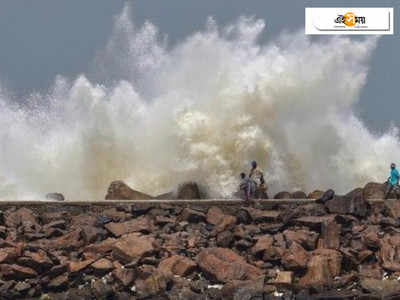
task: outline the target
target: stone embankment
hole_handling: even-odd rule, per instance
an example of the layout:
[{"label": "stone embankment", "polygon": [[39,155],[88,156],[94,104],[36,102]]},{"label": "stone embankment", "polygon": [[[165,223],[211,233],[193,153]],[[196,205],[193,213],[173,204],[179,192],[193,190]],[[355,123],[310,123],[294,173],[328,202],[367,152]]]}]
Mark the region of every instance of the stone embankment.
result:
[{"label": "stone embankment", "polygon": [[[0,299],[261,299],[400,299],[400,200],[370,201],[370,199],[382,197],[383,185],[370,184],[362,189],[357,189],[344,196],[336,196],[332,193],[317,200],[264,200],[247,203],[241,201],[185,200],[165,201],[158,200],[93,202],[25,202],[0,202]],[[186,195],[192,195],[193,190],[185,189]],[[114,198],[118,196],[118,189],[113,189]]]}]

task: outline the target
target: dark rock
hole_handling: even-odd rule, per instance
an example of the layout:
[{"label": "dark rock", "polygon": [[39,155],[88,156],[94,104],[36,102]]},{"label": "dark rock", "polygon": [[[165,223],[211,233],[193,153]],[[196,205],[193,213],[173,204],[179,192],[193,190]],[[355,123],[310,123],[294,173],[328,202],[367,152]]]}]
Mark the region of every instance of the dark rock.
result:
[{"label": "dark rock", "polygon": [[264,276],[260,276],[259,278],[254,280],[248,281],[241,281],[235,280],[223,286],[222,293],[223,299],[232,300],[238,299],[245,300],[264,300]]},{"label": "dark rock", "polygon": [[322,248],[330,249],[339,250],[340,246],[341,229],[341,225],[339,224],[334,220],[326,220],[322,223],[321,230],[321,235],[319,241],[319,247]]},{"label": "dark rock", "polygon": [[318,233],[312,231],[306,230],[285,230],[283,233],[285,237],[286,241],[292,241],[297,243],[304,247],[305,249],[309,250],[313,250],[316,248],[316,244],[319,236]]},{"label": "dark rock", "polygon": [[326,207],[330,213],[345,214],[351,214],[360,217],[366,217],[370,209],[369,203],[363,198],[361,189],[358,189],[354,191],[345,196],[336,196],[332,199],[326,202]]},{"label": "dark rock", "polygon": [[365,278],[360,281],[361,287],[367,291],[371,293],[373,293],[378,294],[381,298],[382,299],[386,299],[392,295],[396,294],[396,295],[400,293],[400,285],[398,281],[396,280],[380,280],[369,278]]},{"label": "dark rock", "polygon": [[216,243],[218,247],[226,248],[230,248],[231,245],[234,239],[233,234],[231,231],[223,231],[217,235],[217,239]]},{"label": "dark rock", "polygon": [[206,215],[203,213],[199,211],[189,208],[185,208],[182,212],[179,218],[181,221],[185,221],[189,222],[194,223],[204,222],[206,218]]},{"label": "dark rock", "polygon": [[335,192],[331,189],[330,189],[325,192],[324,192],[322,196],[316,200],[318,202],[316,203],[320,203],[324,204],[328,201],[334,198],[335,194]]},{"label": "dark rock", "polygon": [[57,292],[64,290],[68,287],[69,280],[68,279],[68,275],[66,274],[62,274],[52,279],[47,286],[48,289],[52,291],[59,291]]},{"label": "dark rock", "polygon": [[152,297],[163,294],[166,291],[168,284],[171,280],[169,277],[162,273],[157,272],[153,274],[148,278],[144,280],[136,280],[135,284],[136,286],[136,290],[137,298],[139,299],[143,299],[148,297]]},{"label": "dark rock", "polygon": [[63,194],[59,193],[50,193],[46,194],[46,199],[49,200],[64,201],[65,199]]},{"label": "dark rock", "polygon": [[183,183],[178,186],[177,195],[177,199],[200,199],[201,197],[199,188],[196,182],[186,182],[184,183]]},{"label": "dark rock", "polygon": [[237,213],[237,215],[236,215],[238,223],[243,224],[250,224],[252,221],[251,217],[248,211],[244,209],[240,209]]},{"label": "dark rock", "polygon": [[289,199],[293,196],[288,192],[286,191],[282,191],[278,193],[274,196],[274,199]]},{"label": "dark rock", "polygon": [[107,200],[144,200],[153,199],[153,197],[149,195],[142,193],[131,188],[122,181],[115,181],[110,184],[110,185],[108,189],[107,194],[105,198]]},{"label": "dark rock", "polygon": [[379,183],[372,182],[368,183],[364,186],[362,194],[364,200],[379,199],[384,199],[385,193],[385,185],[380,183]]}]

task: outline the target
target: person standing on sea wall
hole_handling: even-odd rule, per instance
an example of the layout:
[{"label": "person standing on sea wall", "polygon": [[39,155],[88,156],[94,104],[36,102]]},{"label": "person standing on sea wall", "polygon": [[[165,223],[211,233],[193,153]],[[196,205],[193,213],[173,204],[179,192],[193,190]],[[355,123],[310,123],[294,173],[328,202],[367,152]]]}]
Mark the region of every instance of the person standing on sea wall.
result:
[{"label": "person standing on sea wall", "polygon": [[259,168],[256,161],[252,161],[251,164],[251,169],[249,174],[249,178],[253,183],[255,187],[253,197],[257,199],[264,199],[268,198],[267,193],[267,188],[262,170]]},{"label": "person standing on sea wall", "polygon": [[399,199],[400,193],[399,180],[400,176],[399,172],[396,167],[395,163],[391,163],[390,169],[391,169],[389,178],[388,178],[386,190],[385,195],[385,199],[387,199],[392,191],[394,191],[397,199]]}]

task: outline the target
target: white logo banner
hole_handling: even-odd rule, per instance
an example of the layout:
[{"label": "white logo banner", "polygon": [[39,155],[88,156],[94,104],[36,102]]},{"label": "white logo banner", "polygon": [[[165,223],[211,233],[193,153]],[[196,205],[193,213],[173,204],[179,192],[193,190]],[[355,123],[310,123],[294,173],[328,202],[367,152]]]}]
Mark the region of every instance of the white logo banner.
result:
[{"label": "white logo banner", "polygon": [[305,8],[305,34],[316,34],[320,35],[325,34],[365,34],[384,35],[393,34],[393,8],[320,8],[313,7],[311,8]]}]

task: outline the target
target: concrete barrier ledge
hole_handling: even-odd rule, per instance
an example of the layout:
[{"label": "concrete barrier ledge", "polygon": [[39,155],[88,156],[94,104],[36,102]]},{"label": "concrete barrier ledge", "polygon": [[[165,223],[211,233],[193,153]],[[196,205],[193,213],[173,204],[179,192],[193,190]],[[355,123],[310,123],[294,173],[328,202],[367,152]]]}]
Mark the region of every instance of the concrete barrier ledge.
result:
[{"label": "concrete barrier ledge", "polygon": [[[14,205],[18,206],[22,206],[26,205],[30,206],[37,205],[49,205],[70,206],[68,205],[77,206],[97,205],[102,206],[127,205],[138,204],[155,204],[190,205],[242,205],[246,203],[246,201],[239,199],[192,199],[188,200],[68,200],[64,201],[48,200],[0,200],[0,206]],[[303,204],[315,203],[316,199],[262,199],[260,200],[251,200],[251,202],[256,202],[262,204],[276,205]],[[397,201],[394,199],[385,200],[381,199],[372,199],[367,201],[371,203],[382,203],[385,201]]]}]

